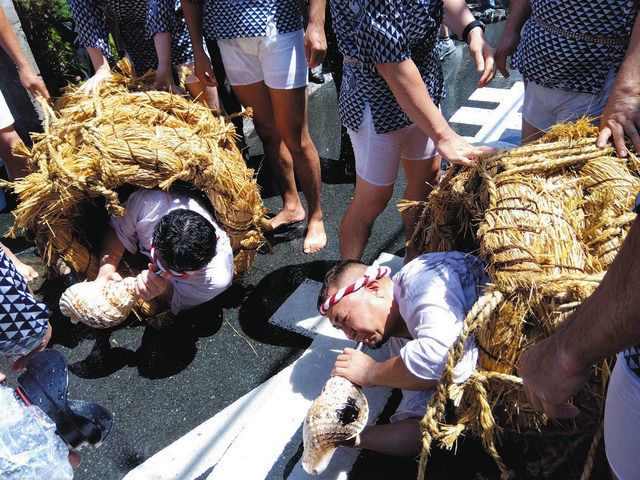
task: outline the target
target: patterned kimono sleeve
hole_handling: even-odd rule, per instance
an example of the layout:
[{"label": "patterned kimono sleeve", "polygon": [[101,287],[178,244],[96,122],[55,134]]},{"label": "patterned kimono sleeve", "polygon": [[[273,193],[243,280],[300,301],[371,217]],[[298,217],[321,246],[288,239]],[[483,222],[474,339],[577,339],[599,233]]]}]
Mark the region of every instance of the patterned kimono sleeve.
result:
[{"label": "patterned kimono sleeve", "polygon": [[148,0],[148,4],[146,28],[146,33],[149,39],[158,33],[164,33],[166,32],[173,33],[173,24],[176,6],[174,0]]},{"label": "patterned kimono sleeve", "polygon": [[95,0],[68,0],[75,23],[75,28],[78,35],[78,39],[81,45],[86,48],[100,48],[106,57],[111,58],[111,53],[108,44],[108,32],[106,20],[103,13],[96,4]]},{"label": "patterned kimono sleeve", "polygon": [[360,4],[362,9],[356,37],[356,44],[358,55],[357,60],[364,63],[375,64],[398,62],[411,58],[410,50],[404,30],[408,19],[404,18],[406,13],[402,2],[391,0],[363,0]]}]

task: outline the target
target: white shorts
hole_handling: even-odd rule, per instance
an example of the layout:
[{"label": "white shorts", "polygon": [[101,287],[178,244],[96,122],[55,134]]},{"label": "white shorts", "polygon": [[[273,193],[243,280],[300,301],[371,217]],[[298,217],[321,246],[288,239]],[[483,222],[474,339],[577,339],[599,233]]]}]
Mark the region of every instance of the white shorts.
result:
[{"label": "white shorts", "polygon": [[370,109],[367,105],[363,114],[363,120],[357,132],[347,128],[353,146],[357,175],[368,183],[378,186],[386,186],[393,185],[397,179],[399,165],[401,159],[412,160],[428,160],[438,155],[433,141],[422,132],[417,126],[413,124],[395,131],[380,134],[376,133]]},{"label": "white shorts", "polygon": [[217,40],[220,50],[222,59],[230,85],[247,85],[263,81],[269,87],[275,89],[292,89],[307,86],[308,70],[304,48],[304,33],[303,29],[293,32],[278,34],[274,27],[269,27],[267,36]]},{"label": "white shorts", "polygon": [[585,93],[565,91],[541,86],[530,80],[526,86],[522,110],[522,116],[525,121],[539,130],[545,131],[557,124],[576,120],[584,116],[599,117],[602,113],[608,100],[615,76],[615,70],[611,69],[600,92],[596,95]]},{"label": "white shorts", "polygon": [[6,128],[14,124],[14,119],[4,98],[0,90],[0,129]]},{"label": "white shorts", "polygon": [[623,480],[637,479],[640,471],[640,457],[638,450],[640,443],[640,378],[630,370],[622,354],[619,354],[609,382],[605,406],[604,430],[605,450],[612,471],[618,479]]},{"label": "white shorts", "polygon": [[[415,391],[402,389],[402,398],[395,412],[390,419],[391,424],[409,418],[422,418],[425,414],[427,405],[433,393],[433,390],[423,391]],[[396,337],[391,337],[388,342],[390,353],[390,358],[400,356],[400,352],[402,348],[409,340]]]}]

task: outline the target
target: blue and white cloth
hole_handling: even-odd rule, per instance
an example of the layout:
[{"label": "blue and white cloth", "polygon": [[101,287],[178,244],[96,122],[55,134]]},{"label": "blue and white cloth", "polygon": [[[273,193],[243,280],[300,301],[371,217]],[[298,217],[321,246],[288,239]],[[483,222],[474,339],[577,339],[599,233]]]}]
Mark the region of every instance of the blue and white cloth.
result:
[{"label": "blue and white cloth", "polygon": [[45,304],[37,301],[31,293],[24,278],[16,269],[14,264],[0,246],[0,356],[21,356],[27,354],[40,344],[46,333],[48,326],[49,312]]},{"label": "blue and white cloth", "polygon": [[[267,29],[274,26],[278,34],[287,33],[299,30],[303,28],[300,4],[299,0],[204,0],[203,13],[203,35],[209,39],[229,39],[259,37],[267,36]],[[189,0],[197,3],[199,0]]]},{"label": "blue and white cloth", "polygon": [[117,40],[121,40],[124,48],[132,63],[137,74],[142,76],[148,69],[157,69],[158,63],[153,37],[156,33],[169,32],[172,36],[172,64],[177,65],[193,61],[193,53],[187,28],[179,4],[179,0],[68,0],[73,14],[79,41],[82,46],[101,49],[107,58],[112,58],[108,42],[108,36],[111,32]]},{"label": "blue and white cloth", "polygon": [[524,78],[544,87],[567,91],[597,94],[601,91],[608,73],[613,68],[617,71],[624,58],[628,45],[632,28],[640,7],[640,0],[531,0],[531,15],[523,28],[520,44],[513,58],[513,64],[520,71]]},{"label": "blue and white cloth", "polygon": [[330,4],[332,20],[341,53],[345,56],[343,81],[339,97],[339,108],[344,125],[356,132],[362,122],[365,106],[369,103],[376,133],[387,133],[407,126],[413,123],[399,105],[385,80],[376,70],[376,64],[414,60],[432,99],[437,106],[444,96],[443,75],[436,45],[439,28],[443,18],[443,0],[332,0]]}]

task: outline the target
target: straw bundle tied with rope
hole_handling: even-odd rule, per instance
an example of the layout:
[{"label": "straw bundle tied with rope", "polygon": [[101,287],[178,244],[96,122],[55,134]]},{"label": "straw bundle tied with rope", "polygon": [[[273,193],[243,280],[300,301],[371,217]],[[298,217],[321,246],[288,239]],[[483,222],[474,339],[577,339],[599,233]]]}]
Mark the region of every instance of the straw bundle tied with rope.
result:
[{"label": "straw bundle tied with rope", "polygon": [[229,235],[234,253],[235,275],[241,274],[250,268],[258,248],[266,243],[263,233],[268,225],[254,172],[246,167],[243,157],[236,145],[234,125],[200,103],[168,92],[150,91],[154,74],[150,72],[138,78],[132,77],[129,61],[121,61],[118,66],[124,71],[101,83],[97,96],[89,96],[72,85],[52,108],[45,104],[45,132],[33,135],[33,147],[29,149],[21,143],[15,150],[16,156],[28,159],[32,174],[9,185],[21,200],[14,212],[16,218],[10,234],[23,230],[32,230],[47,266],[53,269],[60,258],[81,278],[93,279],[97,274],[98,261],[96,255],[99,245],[92,245],[82,224],[83,207],[103,199],[108,215],[122,216],[125,212],[116,190],[122,187],[169,189],[176,181],[205,195],[211,203],[217,220]]},{"label": "straw bundle tied with rope", "polygon": [[[479,160],[473,168],[452,167],[423,205],[424,209],[411,242],[418,252],[458,250],[482,255],[487,262],[491,283],[466,317],[461,339],[450,349],[445,370],[422,421],[423,442],[419,478],[424,478],[425,464],[433,441],[450,448],[464,431],[479,436],[501,471],[501,479],[512,478],[515,474],[506,465],[497,449],[502,442],[523,442],[520,452],[527,452],[529,474],[548,476],[577,450],[591,446],[584,464],[582,478],[589,478],[600,436],[606,385],[611,367],[610,360],[595,365],[589,383],[572,399],[583,413],[573,421],[549,421],[544,415],[534,411],[526,398],[518,375],[520,354],[526,349],[556,331],[562,323],[597,286],[617,252],[635,216],[630,210],[640,189],[640,160],[632,152],[628,159],[618,158],[612,146],[600,149],[595,146],[597,131],[586,118],[575,123],[557,126],[538,142]],[[463,385],[453,383],[453,368],[462,355],[466,337],[475,334],[480,353],[478,369]],[[444,424],[445,403],[452,400],[458,416],[456,425]]]}]

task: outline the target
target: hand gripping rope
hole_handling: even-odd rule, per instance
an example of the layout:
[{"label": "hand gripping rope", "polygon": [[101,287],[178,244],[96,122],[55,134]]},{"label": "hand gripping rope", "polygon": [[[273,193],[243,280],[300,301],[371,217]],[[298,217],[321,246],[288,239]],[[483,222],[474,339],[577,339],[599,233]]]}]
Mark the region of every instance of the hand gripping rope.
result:
[{"label": "hand gripping rope", "polygon": [[345,287],[339,290],[324,301],[319,310],[320,314],[324,316],[328,310],[345,296],[350,294],[369,284],[370,282],[384,277],[390,274],[391,270],[388,266],[369,266],[366,270],[365,275],[352,284]]}]

